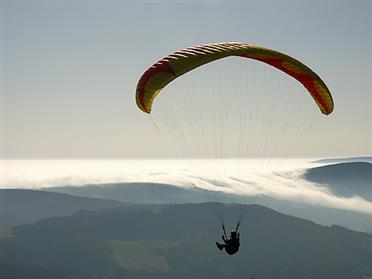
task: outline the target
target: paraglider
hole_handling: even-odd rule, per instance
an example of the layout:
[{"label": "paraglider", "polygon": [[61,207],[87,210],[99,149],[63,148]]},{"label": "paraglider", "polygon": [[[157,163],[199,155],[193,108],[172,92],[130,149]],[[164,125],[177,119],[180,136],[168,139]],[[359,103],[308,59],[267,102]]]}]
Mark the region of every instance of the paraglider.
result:
[{"label": "paraglider", "polygon": [[[186,73],[208,63],[224,58],[232,56],[253,59],[265,63],[281,71],[290,76],[302,84],[307,91],[312,97],[322,114],[329,115],[334,110],[334,105],[331,93],[324,82],[314,71],[298,60],[292,57],[275,50],[247,43],[231,42],[222,42],[190,47],[182,50],[177,51],[165,57],[154,64],[145,71],[138,81],[136,89],[136,102],[139,109],[144,112],[150,114],[154,100],[161,90],[174,80]],[[227,237],[224,225],[223,226],[223,243],[216,242],[217,248],[222,251],[223,249],[228,255],[233,255],[239,251],[240,243],[239,222],[236,229],[232,231],[229,238]]]},{"label": "paraglider", "polygon": [[238,231],[240,224],[239,222],[235,230],[231,231],[230,237],[228,238],[226,234],[226,231],[224,225],[222,225],[223,231],[222,239],[224,243],[222,244],[221,244],[217,242],[216,243],[217,248],[221,251],[224,249],[225,249],[226,253],[230,255],[233,255],[239,251],[240,243],[240,234]]}]

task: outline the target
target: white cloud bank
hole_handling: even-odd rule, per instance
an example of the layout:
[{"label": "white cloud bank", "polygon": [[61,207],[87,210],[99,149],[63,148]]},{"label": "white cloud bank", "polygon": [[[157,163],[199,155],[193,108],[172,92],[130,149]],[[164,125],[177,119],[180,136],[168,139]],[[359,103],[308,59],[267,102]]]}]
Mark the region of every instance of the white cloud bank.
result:
[{"label": "white cloud bank", "polygon": [[304,180],[302,176],[304,169],[315,166],[306,162],[310,160],[288,159],[254,160],[236,160],[229,160],[0,160],[0,188],[16,188],[37,189],[58,186],[78,186],[90,184],[141,182],[167,183],[183,187],[196,187],[207,190],[225,192],[245,196],[267,196],[277,199],[304,203],[318,206],[343,209],[372,215],[372,203],[357,196],[349,197],[341,197],[334,194],[325,186],[320,185]]}]

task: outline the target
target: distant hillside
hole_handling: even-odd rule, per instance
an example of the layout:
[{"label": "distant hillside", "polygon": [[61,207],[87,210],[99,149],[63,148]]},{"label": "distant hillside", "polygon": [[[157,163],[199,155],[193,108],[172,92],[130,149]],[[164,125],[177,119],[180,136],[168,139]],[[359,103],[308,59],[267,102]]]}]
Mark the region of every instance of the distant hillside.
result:
[{"label": "distant hillside", "polygon": [[144,204],[161,204],[214,202],[257,203],[274,209],[284,213],[312,220],[325,225],[336,224],[357,230],[364,231],[372,231],[372,215],[370,215],[344,210],[315,206],[299,202],[289,202],[285,200],[280,200],[269,197],[261,196],[244,197],[225,193],[205,191],[194,187],[187,188],[183,188],[168,184],[146,183],[117,183],[113,184],[90,185],[79,187],[63,187],[49,188],[48,191],[55,191],[79,196],[111,199],[126,202],[130,202]]},{"label": "distant hillside", "polygon": [[110,183],[112,184],[92,185],[88,185],[80,187],[71,186],[46,188],[48,191],[71,194],[77,196],[102,198],[116,200],[123,202],[139,203],[144,204],[160,204],[197,202],[218,201],[222,199],[225,201],[238,201],[238,197],[234,195],[231,195],[219,192],[206,191],[195,187],[184,188],[168,184],[158,183]]},{"label": "distant hillside", "polygon": [[314,161],[314,163],[323,163],[327,164],[332,163],[339,163],[356,162],[367,162],[372,163],[372,157],[348,157],[346,158],[339,158],[323,159]]},{"label": "distant hillside", "polygon": [[29,224],[41,219],[58,216],[68,216],[81,209],[98,209],[118,206],[122,206],[123,204],[117,201],[107,200],[95,198],[96,199],[79,197],[70,195],[57,193],[33,190],[4,189],[0,189],[0,228],[24,224]]},{"label": "distant hillside", "polygon": [[[325,227],[307,220],[291,217],[258,205],[226,205],[214,203],[194,204],[139,206],[135,209],[122,208],[80,212],[74,216],[47,219],[31,225],[20,226],[13,228],[14,238],[0,239],[0,267],[4,266],[7,276],[2,278],[16,278],[41,279],[66,274],[71,278],[200,278],[229,278],[244,279],[253,277],[258,279],[291,278],[325,279],[334,278],[342,279],[359,278],[370,278],[372,274],[372,235],[348,230],[338,226]],[[240,216],[245,216],[241,229],[241,249],[235,256],[228,256],[216,249],[214,241],[220,241],[221,228],[217,217],[224,215],[229,228],[233,227],[235,220]]]},{"label": "distant hillside", "polygon": [[353,162],[351,163],[344,163],[328,165],[307,170],[305,174],[305,179],[318,183],[327,184],[334,193],[338,195],[350,197],[354,195],[357,195],[367,200],[372,201],[372,164],[365,162]]}]

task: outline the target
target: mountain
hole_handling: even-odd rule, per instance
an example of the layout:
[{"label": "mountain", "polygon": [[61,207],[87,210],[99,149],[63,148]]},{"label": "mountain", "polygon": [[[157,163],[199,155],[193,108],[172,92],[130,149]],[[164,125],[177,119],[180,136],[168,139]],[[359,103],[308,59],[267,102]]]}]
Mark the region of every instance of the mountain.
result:
[{"label": "mountain", "polygon": [[0,189],[0,228],[1,228],[23,224],[29,224],[41,219],[58,216],[68,216],[81,209],[98,209],[118,206],[122,206],[123,204],[117,201],[94,198],[88,198],[78,197],[66,194],[48,192],[44,191],[12,189]]},{"label": "mountain", "polygon": [[333,192],[337,195],[349,197],[357,195],[367,200],[372,201],[372,163],[362,162],[352,162],[350,163],[342,163],[323,166],[310,169],[304,175],[305,179],[314,182],[327,185],[330,189]]},{"label": "mountain", "polygon": [[[199,204],[153,205],[117,208],[93,211],[80,211],[72,216],[53,218],[39,221],[32,225],[17,226],[13,228],[13,237],[0,239],[0,277],[5,279],[16,278],[99,278],[179,278],[253,278],[259,279],[284,278],[306,278],[310,279],[335,278],[372,278],[372,235],[349,230],[339,226],[322,226],[310,221],[282,214],[268,208],[257,205],[247,205],[208,203]],[[218,218],[224,216],[228,228],[234,227],[236,219],[243,216],[241,230],[241,249],[235,256],[229,256],[217,250],[214,242],[219,240],[222,232]]]},{"label": "mountain", "polygon": [[54,191],[78,196],[100,198],[111,199],[123,202],[130,202],[142,204],[163,204],[213,202],[238,203],[246,203],[244,204],[257,203],[272,208],[281,212],[303,218],[312,220],[325,225],[338,224],[355,230],[364,231],[372,231],[372,216],[366,214],[339,209],[316,206],[299,202],[280,200],[265,196],[241,196],[219,192],[215,192],[202,190],[195,187],[182,188],[174,185],[153,183],[115,183],[113,184],[90,185],[80,187],[72,186],[49,188],[48,191]]},{"label": "mountain", "polygon": [[185,188],[173,185],[160,183],[109,183],[111,184],[88,185],[80,187],[73,186],[57,187],[53,187],[44,189],[48,191],[63,193],[84,197],[89,197],[110,199],[125,202],[145,204],[160,204],[197,202],[214,201],[218,201],[222,199],[225,201],[238,201],[238,196],[227,194],[220,192],[207,191],[196,187],[189,187]]},{"label": "mountain", "polygon": [[322,159],[314,161],[312,162],[315,163],[323,163],[321,164],[338,163],[355,162],[367,162],[372,163],[372,157],[347,157],[345,158],[340,158]]}]

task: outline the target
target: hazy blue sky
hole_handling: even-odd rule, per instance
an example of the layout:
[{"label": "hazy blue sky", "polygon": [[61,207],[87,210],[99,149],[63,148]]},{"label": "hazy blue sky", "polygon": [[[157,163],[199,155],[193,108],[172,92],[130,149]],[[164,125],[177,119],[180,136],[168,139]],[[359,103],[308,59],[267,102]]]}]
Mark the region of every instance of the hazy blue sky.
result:
[{"label": "hazy blue sky", "polygon": [[[316,126],[288,156],[323,156],[372,155],[372,1],[206,1],[159,2],[155,1],[11,1],[1,0],[1,69],[2,73],[1,98],[1,157],[140,157],[172,155],[162,137],[167,136],[166,129],[160,136],[149,117],[138,110],[134,100],[135,89],[138,78],[152,63],[173,51],[197,44],[225,41],[251,42],[276,49],[296,57],[311,67],[325,80],[334,96],[335,110],[332,115],[319,121]],[[195,74],[195,82],[203,82]],[[232,62],[226,62],[227,72]],[[178,154],[187,154],[187,149]]]}]

